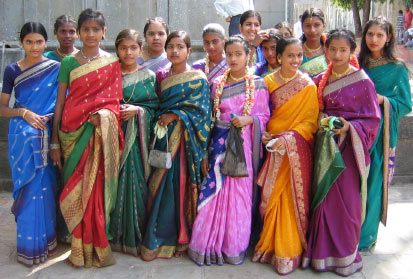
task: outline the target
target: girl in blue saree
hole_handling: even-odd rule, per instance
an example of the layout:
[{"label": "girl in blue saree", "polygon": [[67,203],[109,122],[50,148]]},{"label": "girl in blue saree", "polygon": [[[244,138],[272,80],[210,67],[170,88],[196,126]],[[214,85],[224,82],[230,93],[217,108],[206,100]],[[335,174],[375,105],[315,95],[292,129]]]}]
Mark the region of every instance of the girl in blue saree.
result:
[{"label": "girl in blue saree", "polygon": [[251,69],[255,75],[259,76],[264,77],[272,73],[281,66],[279,65],[277,60],[276,53],[276,46],[278,42],[282,37],[281,33],[278,29],[271,28],[266,31],[268,38],[261,42],[260,46],[263,52],[265,58],[265,62],[257,63],[251,67]]},{"label": "girl in blue saree", "polygon": [[411,93],[408,71],[405,65],[395,57],[394,52],[395,37],[391,23],[383,18],[379,17],[369,21],[364,28],[359,58],[361,67],[365,70],[375,85],[377,96],[381,111],[381,120],[377,137],[369,152],[371,157],[371,164],[367,184],[367,200],[366,217],[361,230],[359,250],[367,249],[374,245],[377,239],[378,228],[380,221],[385,225],[386,224],[388,200],[388,188],[393,176],[395,164],[395,152],[398,136],[398,124],[400,119],[412,110]]},{"label": "girl in blue saree", "polygon": [[209,84],[212,86],[213,82],[217,77],[222,75],[228,68],[224,54],[225,32],[224,28],[220,25],[216,23],[210,23],[205,26],[202,33],[203,43],[203,47],[206,53],[206,57],[197,61],[192,64],[192,68],[200,70],[204,72],[208,79]]},{"label": "girl in blue saree", "polygon": [[168,57],[172,64],[171,68],[158,71],[157,78],[160,97],[160,107],[157,113],[158,120],[156,128],[162,129],[167,126],[167,134],[156,141],[155,149],[166,151],[166,135],[169,140],[169,149],[172,159],[172,167],[169,169],[153,168],[148,183],[148,221],[141,251],[142,259],[148,261],[158,258],[171,258],[176,251],[180,253],[186,250],[190,240],[192,225],[195,220],[198,194],[197,190],[201,183],[201,162],[205,157],[211,121],[210,87],[204,72],[197,70],[192,70],[187,63],[187,58],[191,51],[191,43],[188,34],[184,31],[177,31],[170,34],[166,41],[166,49]]},{"label": "girl in blue saree", "polygon": [[[7,66],[4,75],[4,83],[1,96],[0,115],[10,118],[8,141],[9,159],[12,172],[13,190],[13,197],[15,201],[12,208],[17,224],[17,261],[27,266],[37,265],[45,261],[50,254],[56,247],[55,222],[55,201],[56,181],[55,170],[48,157],[51,122],[54,110],[58,85],[57,80],[60,63],[50,60],[42,56],[47,39],[47,34],[44,28],[40,23],[29,22],[24,24],[20,33],[20,40],[26,54],[25,58]],[[13,108],[8,107],[13,88],[16,100]]]}]

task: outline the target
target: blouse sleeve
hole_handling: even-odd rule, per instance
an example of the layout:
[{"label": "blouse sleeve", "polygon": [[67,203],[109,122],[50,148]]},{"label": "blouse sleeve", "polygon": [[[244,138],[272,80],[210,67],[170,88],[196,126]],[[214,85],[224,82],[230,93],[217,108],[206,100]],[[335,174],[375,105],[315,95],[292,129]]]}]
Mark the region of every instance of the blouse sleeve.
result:
[{"label": "blouse sleeve", "polygon": [[58,81],[61,82],[68,84],[70,79],[70,71],[73,69],[72,64],[73,64],[71,59],[75,59],[74,57],[68,56],[69,57],[65,57],[61,62],[60,70],[59,72]]},{"label": "blouse sleeve", "polygon": [[16,70],[15,68],[14,70],[12,64],[9,64],[5,69],[3,78],[3,82],[2,93],[11,94],[13,90],[14,85],[14,81],[17,75]]}]

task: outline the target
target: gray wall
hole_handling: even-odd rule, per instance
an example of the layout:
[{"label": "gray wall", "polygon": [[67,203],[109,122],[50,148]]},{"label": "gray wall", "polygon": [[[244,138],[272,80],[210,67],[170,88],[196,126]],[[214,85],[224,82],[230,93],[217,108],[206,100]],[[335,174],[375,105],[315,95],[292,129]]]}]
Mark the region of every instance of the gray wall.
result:
[{"label": "gray wall", "polygon": [[[0,0],[0,41],[15,41],[19,31],[24,22],[31,21],[39,21],[44,24],[50,37],[49,45],[55,45],[55,41],[53,35],[53,24],[55,19],[62,14],[70,14],[77,18],[77,17],[82,10],[89,7],[102,11],[106,19],[108,29],[107,44],[111,44],[119,31],[125,28],[133,28],[142,32],[146,19],[157,15],[165,18],[169,23],[171,30],[181,29],[189,31],[195,44],[199,44],[201,39],[201,31],[204,25],[210,22],[217,22],[223,25],[227,29],[228,25],[223,19],[217,15],[213,4],[215,0],[93,0]],[[263,28],[267,28],[273,26],[278,22],[284,19],[284,12],[285,0],[256,0],[255,3],[256,10],[262,14],[263,22]]]}]

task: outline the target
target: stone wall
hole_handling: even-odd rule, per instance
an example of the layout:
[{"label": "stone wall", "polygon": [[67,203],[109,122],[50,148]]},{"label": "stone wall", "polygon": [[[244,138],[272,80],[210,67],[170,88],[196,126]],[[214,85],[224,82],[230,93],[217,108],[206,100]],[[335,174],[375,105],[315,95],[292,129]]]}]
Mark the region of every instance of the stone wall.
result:
[{"label": "stone wall", "polygon": [[[19,31],[24,22],[31,21],[39,21],[45,25],[50,36],[50,43],[53,45],[55,41],[52,35],[54,20],[59,16],[63,14],[70,14],[77,18],[80,12],[86,8],[94,8],[102,11],[106,19],[108,30],[107,39],[108,43],[112,44],[118,32],[125,28],[132,28],[142,32],[146,19],[157,15],[165,18],[170,25],[172,30],[181,29],[189,31],[193,40],[200,42],[201,38],[201,31],[204,25],[210,22],[217,22],[223,25],[227,29],[228,25],[223,18],[217,15],[214,5],[214,0],[192,0],[190,1],[180,0],[71,0],[1,0],[0,5],[0,40],[5,41],[12,41],[16,40]],[[284,20],[285,14],[284,10],[286,1],[284,0],[269,1],[265,0],[255,0],[256,10],[262,14],[263,20],[263,27],[266,28],[273,26],[279,21]],[[287,0],[288,3],[293,0]]]}]

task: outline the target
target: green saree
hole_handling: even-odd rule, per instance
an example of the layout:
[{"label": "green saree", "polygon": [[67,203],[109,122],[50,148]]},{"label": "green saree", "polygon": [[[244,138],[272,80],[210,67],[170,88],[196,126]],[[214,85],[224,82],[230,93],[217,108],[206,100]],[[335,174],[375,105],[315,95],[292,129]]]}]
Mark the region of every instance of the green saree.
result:
[{"label": "green saree", "polygon": [[150,169],[148,162],[148,148],[150,140],[150,135],[154,121],[155,111],[158,107],[158,99],[155,86],[156,82],[154,73],[147,69],[142,69],[137,72],[123,76],[122,80],[123,94],[123,104],[129,104],[134,105],[137,109],[137,115],[122,123],[122,127],[125,137],[125,148],[121,156],[120,163],[119,182],[115,209],[112,213],[110,221],[109,237],[111,244],[113,250],[138,256],[142,239],[142,235],[145,229],[146,219],[147,185]]}]

